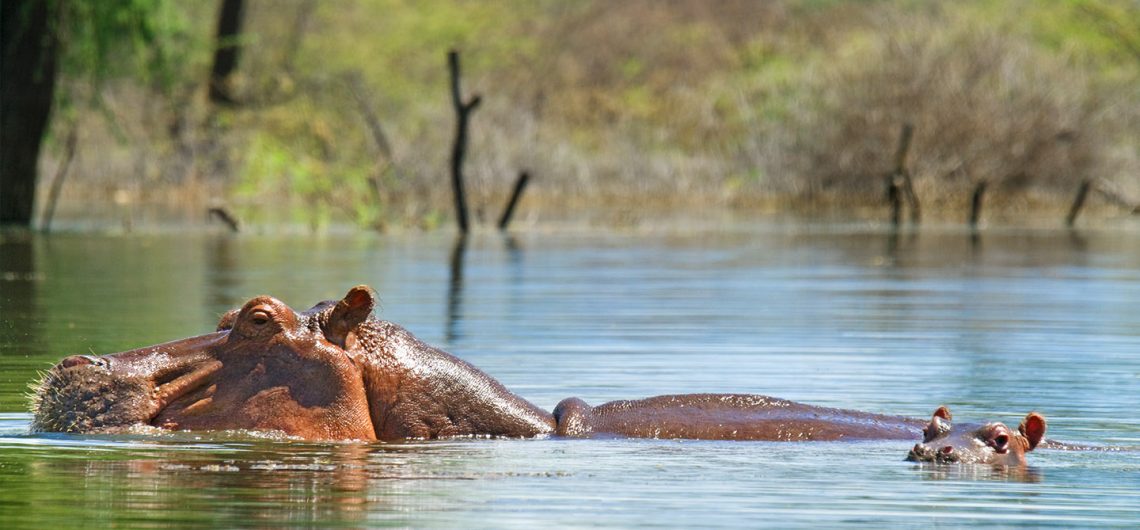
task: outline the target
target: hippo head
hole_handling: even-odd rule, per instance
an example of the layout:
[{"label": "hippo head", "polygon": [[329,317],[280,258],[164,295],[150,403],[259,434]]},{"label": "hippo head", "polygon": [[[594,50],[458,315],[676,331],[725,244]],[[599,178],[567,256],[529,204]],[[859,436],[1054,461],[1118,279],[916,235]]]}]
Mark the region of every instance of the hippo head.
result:
[{"label": "hippo head", "polygon": [[970,424],[952,425],[950,409],[942,405],[934,413],[930,422],[923,430],[923,441],[915,445],[907,457],[907,461],[946,463],[979,463],[1016,466],[1025,464],[1025,454],[1033,449],[1042,441],[1046,428],[1045,417],[1035,412],[1029,413],[1020,424],[1016,432],[1000,422],[981,424]]},{"label": "hippo head", "polygon": [[100,357],[76,356],[65,358],[45,375],[33,395],[33,430],[64,432],[121,432],[144,425],[164,428],[213,430],[244,429],[276,431],[313,439],[375,439],[358,353],[375,303],[375,294],[365,285],[351,289],[341,301],[326,301],[301,314],[271,296],[259,296],[223,316],[215,333]]}]

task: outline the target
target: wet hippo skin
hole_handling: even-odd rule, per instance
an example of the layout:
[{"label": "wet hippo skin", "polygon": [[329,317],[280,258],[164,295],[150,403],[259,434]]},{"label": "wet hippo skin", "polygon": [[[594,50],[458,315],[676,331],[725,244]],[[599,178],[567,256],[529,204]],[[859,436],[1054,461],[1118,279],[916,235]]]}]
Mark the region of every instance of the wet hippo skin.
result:
[{"label": "wet hippo skin", "polygon": [[467,436],[528,437],[543,435],[570,437],[619,437],[791,441],[879,439],[922,440],[910,453],[915,461],[1017,463],[1042,440],[1045,424],[1041,415],[1031,414],[1016,433],[999,423],[974,425],[965,430],[951,428],[949,409],[939,408],[931,421],[815,406],[759,395],[733,394],[670,395],[590,406],[576,397],[562,401],[551,414],[516,395],[475,366],[422,342],[398,325],[372,317],[376,296],[367,286],[357,286],[338,301],[325,301],[301,313],[272,297],[260,295],[222,317],[214,333],[105,356],[66,357],[43,377],[33,397],[33,430],[86,433],[116,433],[146,425],[171,430],[268,430],[311,440],[373,440],[428,439]]}]

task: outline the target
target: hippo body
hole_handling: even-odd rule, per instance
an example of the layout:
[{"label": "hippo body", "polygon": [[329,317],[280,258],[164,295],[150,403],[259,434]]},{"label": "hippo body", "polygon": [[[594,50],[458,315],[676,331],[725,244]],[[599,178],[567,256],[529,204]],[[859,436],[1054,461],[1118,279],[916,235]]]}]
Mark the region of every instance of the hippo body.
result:
[{"label": "hippo body", "polygon": [[644,438],[789,441],[819,441],[869,439],[915,439],[923,429],[922,420],[841,409],[814,406],[761,395],[737,394],[691,394],[660,396],[638,400],[615,401],[592,407],[576,397],[560,402],[553,413],[557,421],[557,434],[570,437],[613,436]]},{"label": "hippo body", "polygon": [[[299,314],[274,297],[260,296],[223,316],[215,333],[100,357],[78,356],[67,357],[45,375],[33,396],[33,431],[115,433],[145,425],[172,430],[270,430],[309,440],[377,440],[428,439],[469,436],[512,437],[558,436],[569,437],[618,437],[790,441],[923,438],[924,445],[938,442],[924,433],[947,434],[949,410],[929,423],[916,419],[813,406],[760,395],[730,394],[668,395],[639,400],[610,402],[594,407],[575,397],[560,402],[552,414],[517,396],[475,366],[422,342],[398,325],[371,317],[376,297],[370,288],[358,285],[341,300],[323,302]],[[1044,432],[1043,418],[1032,443],[1012,443],[1013,432],[1006,428],[1002,455],[1015,449],[1022,462]],[[911,459],[936,462],[949,461],[944,448],[928,450],[916,446]],[[969,435],[955,439],[960,454],[985,452]]]}]

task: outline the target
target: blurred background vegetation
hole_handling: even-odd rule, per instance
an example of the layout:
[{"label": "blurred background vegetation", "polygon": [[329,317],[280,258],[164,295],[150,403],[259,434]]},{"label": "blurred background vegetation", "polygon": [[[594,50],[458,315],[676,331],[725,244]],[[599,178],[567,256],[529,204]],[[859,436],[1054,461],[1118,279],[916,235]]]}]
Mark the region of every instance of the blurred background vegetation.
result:
[{"label": "blurred background vegetation", "polygon": [[[995,219],[1065,211],[1081,181],[1098,178],[1122,197],[1140,197],[1140,5],[1136,0],[987,0],[948,2],[905,0],[730,0],[522,1],[469,2],[438,0],[245,1],[240,34],[218,40],[216,34],[220,2],[133,1],[77,2],[58,30],[63,50],[54,112],[40,166],[39,203],[67,155],[70,130],[78,138],[60,201],[60,216],[82,217],[103,208],[122,216],[201,216],[207,207],[225,205],[245,223],[434,228],[452,219],[448,164],[455,119],[448,94],[447,50],[462,53],[464,93],[482,95],[482,105],[474,113],[466,168],[469,203],[475,219],[493,223],[520,169],[534,176],[517,216],[525,221],[580,219],[620,222],[679,212],[802,212],[884,216],[884,177],[893,167],[900,126],[911,122],[915,132],[908,165],[928,217],[962,220],[977,182],[989,183],[986,216]],[[207,96],[218,45],[240,51],[235,69],[223,79],[224,101]]]}]

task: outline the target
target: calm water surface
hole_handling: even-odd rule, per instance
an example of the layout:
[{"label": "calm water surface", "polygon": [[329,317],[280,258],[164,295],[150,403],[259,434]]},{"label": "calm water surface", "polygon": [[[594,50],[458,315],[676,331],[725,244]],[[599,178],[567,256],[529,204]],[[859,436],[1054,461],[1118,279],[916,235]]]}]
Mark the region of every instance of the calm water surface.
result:
[{"label": "calm water surface", "polygon": [[1140,453],[1040,451],[1023,473],[978,466],[924,466],[903,462],[909,442],[787,443],[632,440],[467,440],[394,444],[302,443],[231,433],[126,437],[29,434],[25,392],[37,373],[67,354],[118,351],[211,331],[219,315],[256,294],[274,294],[299,310],[367,282],[382,295],[381,315],[482,368],[524,397],[549,410],[563,397],[578,396],[592,403],[673,392],[758,392],[826,406],[926,417],[940,404],[950,404],[958,420],[998,418],[1014,426],[1030,409],[1046,414],[1053,439],[1140,447],[1140,232],[1130,229],[1085,232],[992,230],[973,245],[967,232],[931,229],[898,237],[859,226],[765,225],[744,230],[665,234],[545,233],[475,237],[458,250],[447,235],[289,237],[200,235],[3,237],[0,247],[0,527],[212,525],[230,527],[637,525],[818,527],[833,525],[1130,527],[1140,520]]}]

